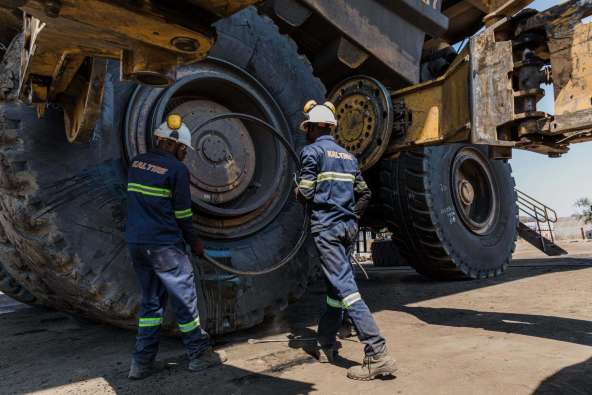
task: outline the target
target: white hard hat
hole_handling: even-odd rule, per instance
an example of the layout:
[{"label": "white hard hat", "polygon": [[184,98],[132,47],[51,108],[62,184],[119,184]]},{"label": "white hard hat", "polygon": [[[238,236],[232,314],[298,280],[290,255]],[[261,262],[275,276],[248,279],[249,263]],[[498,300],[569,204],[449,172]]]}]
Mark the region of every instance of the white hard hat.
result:
[{"label": "white hard hat", "polygon": [[161,138],[168,139],[175,141],[188,147],[192,149],[191,133],[189,129],[185,124],[180,121],[180,116],[172,115],[167,118],[167,121],[164,122],[155,130],[154,135]]},{"label": "white hard hat", "polygon": [[331,102],[326,102],[321,105],[317,104],[314,100],[311,100],[306,103],[304,107],[304,111],[306,118],[300,125],[300,130],[307,133],[306,125],[310,123],[321,123],[328,124],[333,126],[337,126],[337,121],[335,117],[335,108]]}]

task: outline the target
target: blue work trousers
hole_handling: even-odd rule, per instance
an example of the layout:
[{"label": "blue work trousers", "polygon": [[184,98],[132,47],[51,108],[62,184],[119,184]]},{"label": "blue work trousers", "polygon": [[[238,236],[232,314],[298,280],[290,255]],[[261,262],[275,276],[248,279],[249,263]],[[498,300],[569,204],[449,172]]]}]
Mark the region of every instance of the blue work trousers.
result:
[{"label": "blue work trousers", "polygon": [[342,323],[346,311],[356,329],[360,341],[365,345],[364,350],[366,355],[374,355],[381,352],[385,349],[385,339],[381,336],[376,323],[368,307],[359,294],[350,261],[350,256],[353,251],[357,237],[357,225],[354,221],[336,224],[332,227],[313,234],[314,241],[319,252],[327,288],[327,305],[326,310],[319,323],[318,330],[319,343],[323,347],[332,347],[336,341],[336,335]]},{"label": "blue work trousers", "polygon": [[197,358],[206,349],[210,346],[209,336],[200,326],[197,304],[197,295],[193,270],[189,257],[183,250],[181,245],[155,246],[139,244],[130,244],[129,247],[134,267],[141,287],[142,295],[138,330],[133,358],[138,362],[144,364],[152,362],[155,358],[158,351],[160,330],[168,298],[174,311],[179,329],[188,355],[190,359]]}]

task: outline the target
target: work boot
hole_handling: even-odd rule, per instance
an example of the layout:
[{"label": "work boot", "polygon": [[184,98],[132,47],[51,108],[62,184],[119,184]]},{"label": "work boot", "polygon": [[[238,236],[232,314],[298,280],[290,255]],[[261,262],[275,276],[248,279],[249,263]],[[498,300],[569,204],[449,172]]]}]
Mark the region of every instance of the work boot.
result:
[{"label": "work boot", "polygon": [[326,347],[320,347],[317,351],[317,357],[319,362],[322,363],[334,363],[337,356],[338,350],[336,345],[332,345],[334,346]]},{"label": "work boot", "polygon": [[196,358],[190,360],[188,368],[190,370],[196,372],[200,371],[222,364],[227,361],[227,357],[224,351],[215,352],[210,348],[206,350]]},{"label": "work boot", "polygon": [[382,352],[372,356],[365,356],[362,366],[355,366],[348,369],[347,373],[347,377],[351,379],[367,381],[368,380],[372,380],[378,376],[388,376],[394,374],[397,370],[395,360],[390,356],[386,349]]},{"label": "work boot", "polygon": [[140,380],[145,378],[149,376],[153,373],[154,367],[154,363],[146,363],[142,364],[132,359],[129,373],[128,378],[132,380]]}]

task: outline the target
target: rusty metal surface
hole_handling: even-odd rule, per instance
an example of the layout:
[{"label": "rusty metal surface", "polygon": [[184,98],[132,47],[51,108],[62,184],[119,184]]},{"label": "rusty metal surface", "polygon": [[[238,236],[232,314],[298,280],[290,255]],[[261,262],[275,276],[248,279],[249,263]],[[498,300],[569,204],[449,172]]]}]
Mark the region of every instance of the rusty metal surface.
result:
[{"label": "rusty metal surface", "polygon": [[486,24],[490,25],[496,22],[505,17],[509,17],[522,9],[527,6],[535,0],[511,0],[507,1],[499,0],[492,0],[489,6],[489,13],[483,18]]},{"label": "rusty metal surface", "polygon": [[202,200],[215,204],[225,203],[241,195],[251,183],[255,172],[255,165],[256,157],[253,141],[246,127],[240,120],[234,119],[222,120],[198,131],[194,131],[195,127],[216,114],[232,112],[226,107],[211,100],[191,100],[173,108],[171,112],[178,113],[182,116],[185,123],[192,132],[192,140],[195,150],[190,150],[185,162],[191,174],[192,191]]},{"label": "rusty metal surface", "polygon": [[577,130],[578,129],[592,128],[592,23],[579,24],[570,29],[568,25],[562,29],[553,29],[551,38],[549,42],[551,63],[553,72],[553,82],[555,94],[555,119],[551,126],[550,131],[554,133]]},{"label": "rusty metal surface", "polygon": [[339,125],[333,134],[337,142],[358,158],[361,170],[366,170],[376,164],[385,151],[393,129],[393,109],[389,91],[378,81],[366,76],[358,76],[347,80],[335,87],[333,91],[328,95],[330,101],[336,105],[336,115]]},{"label": "rusty metal surface", "polygon": [[100,116],[107,65],[106,59],[98,58],[89,58],[86,62],[89,62],[90,72],[86,80],[78,81],[83,87],[74,91],[74,96],[69,96],[69,99],[64,101],[63,107],[64,111],[65,132],[69,142],[74,143],[88,143],[92,138],[95,125]]},{"label": "rusty metal surface", "polygon": [[[419,82],[419,70],[418,66],[421,55],[421,50],[425,34],[418,26],[418,20],[409,20],[398,15],[396,7],[376,1],[360,0],[303,0],[304,3],[338,29],[344,35],[378,59],[392,70],[411,83]],[[406,0],[410,4],[421,3],[425,6],[420,0]],[[430,15],[426,13],[423,17],[429,19]],[[433,10],[436,15],[442,16],[437,11]],[[441,26],[444,30],[447,26]],[[439,22],[432,20],[435,24]]]},{"label": "rusty metal surface", "polygon": [[141,83],[157,87],[163,87],[172,83],[176,80],[177,68],[177,60],[175,56],[172,56],[170,52],[158,48],[139,45],[130,50],[122,50],[121,63],[122,78],[126,80],[134,79]]},{"label": "rusty metal surface", "polygon": [[499,142],[497,127],[514,120],[514,95],[511,78],[514,67],[512,55],[512,43],[508,41],[495,42],[495,29],[505,21],[500,21],[480,34],[471,38],[470,43],[471,69],[470,73],[471,79],[471,106],[472,110],[471,125],[471,142],[477,144],[508,144],[512,146],[513,142]]},{"label": "rusty metal surface", "polygon": [[[75,67],[68,69],[68,62],[79,62],[80,57],[97,56],[123,60],[124,71],[123,76],[161,85],[174,80],[176,65],[200,60],[206,56],[214,41],[214,30],[209,26],[214,17],[206,12],[192,12],[193,22],[188,24],[186,15],[180,15],[174,10],[155,8],[150,1],[142,1],[127,5],[110,1],[100,0],[51,2],[28,0],[20,8],[26,12],[24,31],[27,36],[26,51],[23,55],[21,99],[35,103],[41,103],[47,100],[49,90],[53,98],[69,85]],[[55,77],[62,81],[52,81]]]},{"label": "rusty metal surface", "polygon": [[203,57],[212,45],[211,35],[205,27],[190,29],[163,15],[148,2],[135,2],[136,8],[125,8],[117,3],[101,0],[87,0],[83,2],[74,0],[63,1],[56,17],[48,15],[47,6],[44,1],[29,0],[21,7],[26,13],[44,21],[47,31],[58,30],[61,37],[67,39],[63,42],[55,42],[54,45],[59,46],[78,44],[83,47],[97,44],[98,48],[111,48],[118,49],[130,47],[130,43],[139,42],[162,48],[169,51],[181,53],[185,52],[174,46],[172,40],[177,36],[189,37],[196,41],[199,45],[194,57]]},{"label": "rusty metal surface", "polygon": [[469,134],[471,118],[469,102],[469,60],[466,51],[461,54],[444,75],[437,79],[392,93],[393,101],[403,101],[405,107],[410,114],[411,123],[405,134],[391,138],[386,154],[391,155],[399,150],[421,145],[439,144],[447,142],[467,141]]}]

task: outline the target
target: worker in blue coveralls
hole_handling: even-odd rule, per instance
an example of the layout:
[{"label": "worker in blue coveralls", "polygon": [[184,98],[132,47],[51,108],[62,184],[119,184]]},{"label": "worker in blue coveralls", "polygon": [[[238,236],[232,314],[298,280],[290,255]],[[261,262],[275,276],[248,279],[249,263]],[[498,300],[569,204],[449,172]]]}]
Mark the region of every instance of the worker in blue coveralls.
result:
[{"label": "worker in blue coveralls", "polygon": [[352,379],[361,380],[371,380],[378,376],[391,375],[396,371],[395,361],[388,353],[384,338],[380,335],[379,330],[368,307],[359,293],[349,258],[357,238],[359,218],[369,204],[371,193],[363,179],[355,157],[337,144],[331,133],[337,125],[334,106],[329,101],[319,105],[311,99],[304,107],[305,119],[301,125],[301,130],[305,132],[308,144],[302,150],[300,156],[301,169],[296,194],[299,200],[309,202],[311,207],[311,233],[319,253],[327,287],[326,310],[318,325],[319,357],[320,362],[334,363],[337,354],[336,335],[341,325],[345,312],[351,318],[360,340],[364,345],[365,356],[361,366],[355,366],[348,369],[347,376]]},{"label": "worker in blue coveralls", "polygon": [[173,114],[154,132],[157,148],[133,158],[128,173],[128,216],[126,233],[129,249],[142,292],[138,332],[129,375],[129,379],[142,379],[154,372],[154,362],[159,346],[159,336],[167,300],[170,300],[189,359],[189,371],[199,371],[226,361],[225,354],[212,351],[208,334],[200,327],[195,280],[190,258],[185,250],[185,243],[189,244],[196,255],[203,256],[204,247],[193,225],[192,203],[189,184],[189,171],[183,163],[188,149],[192,149],[191,134],[179,115]]}]

